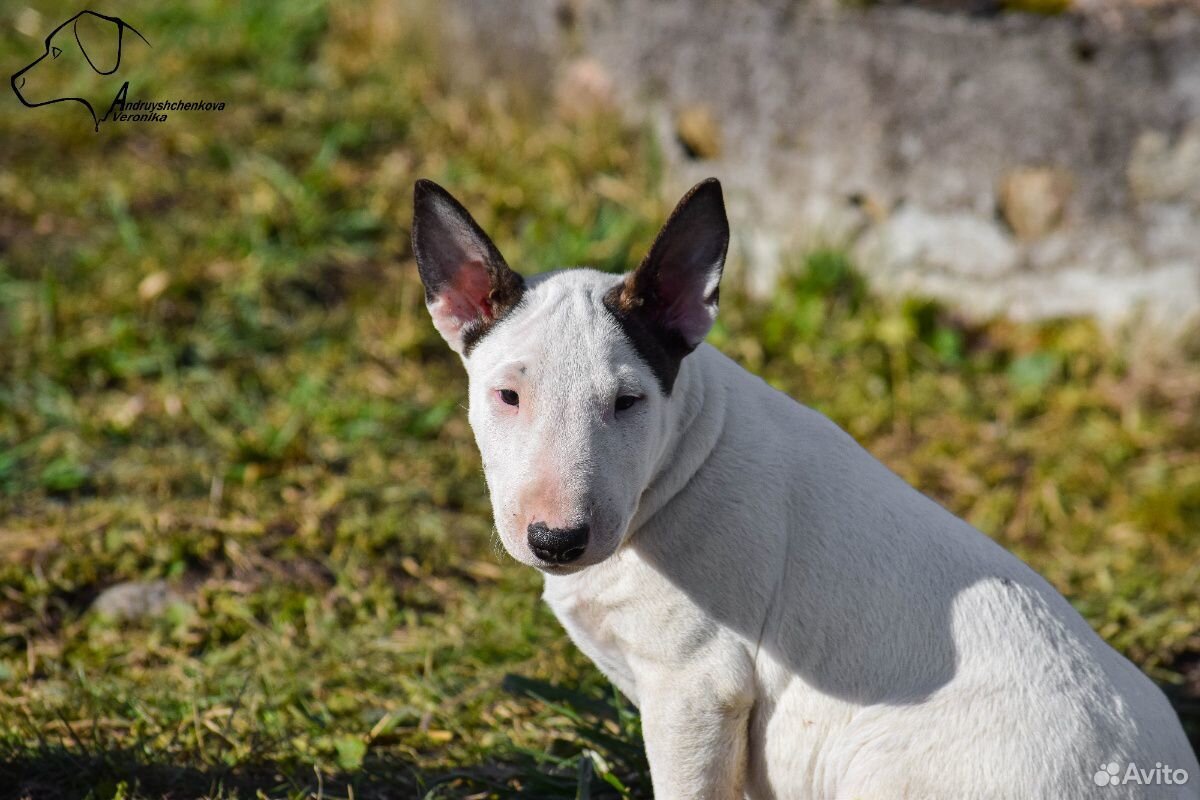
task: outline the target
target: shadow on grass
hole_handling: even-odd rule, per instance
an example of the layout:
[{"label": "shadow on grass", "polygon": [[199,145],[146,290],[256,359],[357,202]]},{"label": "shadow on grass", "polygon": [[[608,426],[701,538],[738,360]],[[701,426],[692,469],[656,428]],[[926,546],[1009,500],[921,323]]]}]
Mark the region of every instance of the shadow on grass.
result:
[{"label": "shadow on grass", "polygon": [[1194,750],[1200,754],[1200,657],[1195,657],[1195,664],[1189,664],[1190,669],[1180,669],[1187,679],[1187,684],[1183,686],[1166,686],[1162,687],[1172,705],[1180,717],[1185,731]]},{"label": "shadow on grass", "polygon": [[52,746],[0,759],[0,797],[35,800],[175,800],[267,798],[371,798],[375,800],[399,800],[457,798],[468,796],[504,798],[521,796],[576,798],[581,780],[589,785],[591,798],[633,796],[605,785],[586,757],[575,756],[573,768],[565,771],[527,754],[489,765],[474,765],[451,771],[421,775],[410,763],[388,756],[368,756],[361,768],[349,773],[320,773],[297,764],[249,762],[234,766],[187,766],[150,760],[132,749],[92,753]]},{"label": "shadow on grass", "polygon": [[[90,800],[110,800],[132,798],[169,798],[176,800],[195,798],[227,798],[256,797],[260,791],[270,797],[305,797],[322,790],[326,782],[331,790],[340,782],[310,772],[305,779],[293,774],[297,767],[265,763],[253,763],[234,766],[197,766],[155,761],[168,754],[145,754],[132,748],[94,752],[50,744],[35,750],[5,754],[0,764],[0,796],[36,800],[71,800],[86,798]],[[409,770],[396,787],[395,797],[413,797],[415,787],[414,774]]]},{"label": "shadow on grass", "polygon": [[102,749],[45,742],[33,749],[0,744],[0,798],[39,800],[174,800],[269,798],[323,798],[369,798],[373,800],[536,797],[541,798],[635,798],[649,795],[649,775],[642,748],[638,716],[627,702],[617,697],[605,700],[525,677],[508,674],[503,684],[505,691],[540,704],[571,721],[570,733],[551,742],[544,752],[510,746],[496,751],[495,759],[454,769],[422,770],[401,755],[384,749],[368,752],[359,769],[326,773],[300,760],[246,759],[235,765],[183,763],[187,756],[132,747]]},{"label": "shadow on grass", "polygon": [[[170,762],[170,753],[148,753],[132,748],[102,751],[45,744],[33,750],[0,750],[0,798],[43,800],[182,800],[252,798],[348,798],[444,800],[448,798],[636,798],[649,796],[650,782],[636,712],[622,698],[600,699],[563,687],[511,674],[502,683],[507,692],[536,702],[571,721],[570,736],[555,739],[544,752],[512,747],[497,752],[494,760],[450,770],[423,771],[399,755],[385,751],[368,753],[359,770],[323,774],[302,761],[249,760],[236,765],[190,765]],[[1167,691],[1195,746],[1200,745],[1200,699],[1179,688]]]}]

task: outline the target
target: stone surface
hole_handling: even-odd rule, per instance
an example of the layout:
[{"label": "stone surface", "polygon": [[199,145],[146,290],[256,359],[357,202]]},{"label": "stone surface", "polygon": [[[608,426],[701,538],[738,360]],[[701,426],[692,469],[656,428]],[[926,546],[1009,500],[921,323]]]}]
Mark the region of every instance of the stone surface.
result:
[{"label": "stone surface", "polygon": [[[1111,327],[1135,319],[1167,340],[1190,331],[1200,312],[1200,21],[1193,2],[1120,6],[1098,0],[1094,14],[1049,17],[1001,13],[960,14],[886,3],[858,9],[832,0],[571,0],[450,0],[453,36],[464,74],[499,74],[535,94],[575,59],[588,58],[603,68],[624,115],[657,131],[667,170],[666,192],[673,197],[709,174],[722,178],[734,232],[730,271],[749,270],[749,285],[767,291],[791,254],[815,245],[844,244],[859,254],[861,268],[880,286],[938,296],[970,312],[1033,317],[1089,313]],[[705,107],[720,145],[699,150],[680,135],[680,109]]]},{"label": "stone surface", "polygon": [[927,273],[946,273],[967,279],[976,278],[981,282],[996,279],[1015,271],[1019,257],[1018,248],[1010,235],[999,224],[961,211],[937,214],[914,208],[906,208],[893,215],[862,238],[858,250],[860,260],[874,264],[879,271],[893,274],[914,270],[917,277]]},{"label": "stone surface", "polygon": [[131,581],[113,585],[102,592],[92,604],[92,611],[102,616],[124,621],[134,621],[158,617],[164,614],[171,605],[182,602],[182,598],[172,590],[164,581],[138,582]]}]

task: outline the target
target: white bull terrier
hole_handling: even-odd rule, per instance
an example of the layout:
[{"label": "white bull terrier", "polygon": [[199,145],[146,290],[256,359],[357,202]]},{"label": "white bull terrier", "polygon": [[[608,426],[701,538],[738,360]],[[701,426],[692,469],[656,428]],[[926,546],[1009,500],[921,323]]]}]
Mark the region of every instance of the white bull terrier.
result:
[{"label": "white bull terrier", "polygon": [[[521,279],[463,207],[442,188],[424,179],[415,185],[413,247],[434,325],[463,361],[469,376],[469,419],[480,449],[498,533],[512,557],[545,573],[545,598],[574,641],[641,711],[655,798],[755,798],[1030,798],[1200,798],[1200,768],[1173,710],[1157,686],[1101,639],[1058,592],[1017,558],[901,480],[828,419],[765,384],[703,341],[717,314],[718,288],[729,237],[720,184],[708,179],[685,195],[637,269],[623,277],[577,268]],[[1150,780],[1125,780],[1130,763]]]}]

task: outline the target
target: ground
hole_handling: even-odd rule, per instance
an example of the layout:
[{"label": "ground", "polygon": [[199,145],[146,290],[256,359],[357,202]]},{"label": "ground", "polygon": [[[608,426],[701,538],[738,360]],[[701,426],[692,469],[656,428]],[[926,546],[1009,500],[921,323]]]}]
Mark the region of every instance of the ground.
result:
[{"label": "ground", "polygon": [[[428,33],[437,20],[380,3],[138,3],[120,9],[153,42],[154,70],[145,97],[222,99],[224,112],[175,112],[166,123],[91,125],[86,113],[63,104],[27,110],[6,98],[0,126],[0,795],[31,798],[360,797],[647,796],[637,717],[572,645],[538,598],[538,576],[508,559],[493,539],[481,467],[466,422],[464,372],[429,324],[408,243],[411,183],[423,175],[453,187],[517,268],[528,273],[572,263],[623,270],[646,249],[672,198],[662,198],[651,138],[608,119],[564,119],[493,87],[450,87]],[[966,322],[934,304],[871,296],[838,251],[797,254],[790,276],[770,298],[754,300],[729,284],[712,342],[754,372],[831,416],[900,474],[1027,560],[1065,593],[1100,633],[1165,686],[1197,735],[1200,710],[1200,355],[1150,362],[1081,321],[1030,326]],[[40,54],[45,34],[79,9],[51,3],[0,9],[4,62],[15,69]],[[126,582],[166,582],[160,609],[125,620],[92,607],[102,590]]]}]

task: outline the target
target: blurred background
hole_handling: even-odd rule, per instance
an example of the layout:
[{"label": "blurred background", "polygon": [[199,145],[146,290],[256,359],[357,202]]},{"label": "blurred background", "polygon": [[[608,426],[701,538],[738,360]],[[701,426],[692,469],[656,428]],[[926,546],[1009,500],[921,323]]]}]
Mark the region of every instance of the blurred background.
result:
[{"label": "blurred background", "polygon": [[[84,63],[115,55],[101,23],[70,37],[0,98],[0,796],[21,798],[648,797],[637,715],[574,648],[539,598],[540,580],[495,545],[479,459],[466,421],[464,372],[428,322],[408,241],[412,181],[430,176],[460,197],[520,272],[583,264],[619,272],[637,263],[679,193],[709,174],[725,183],[735,237],[714,345],[795,398],[828,414],[898,473],[1022,557],[1064,593],[1105,638],[1160,682],[1200,740],[1200,7],[1170,0],[933,0],[929,2],[644,0],[490,0],[251,3],[131,1],[90,6],[137,29],[120,41],[129,100],[223,102],[221,111],[167,111],[165,121],[94,121],[82,102],[22,106],[73,91],[106,113],[116,86]],[[0,65],[8,76],[47,53],[46,36],[83,9],[57,0],[19,0],[0,7]]]}]

